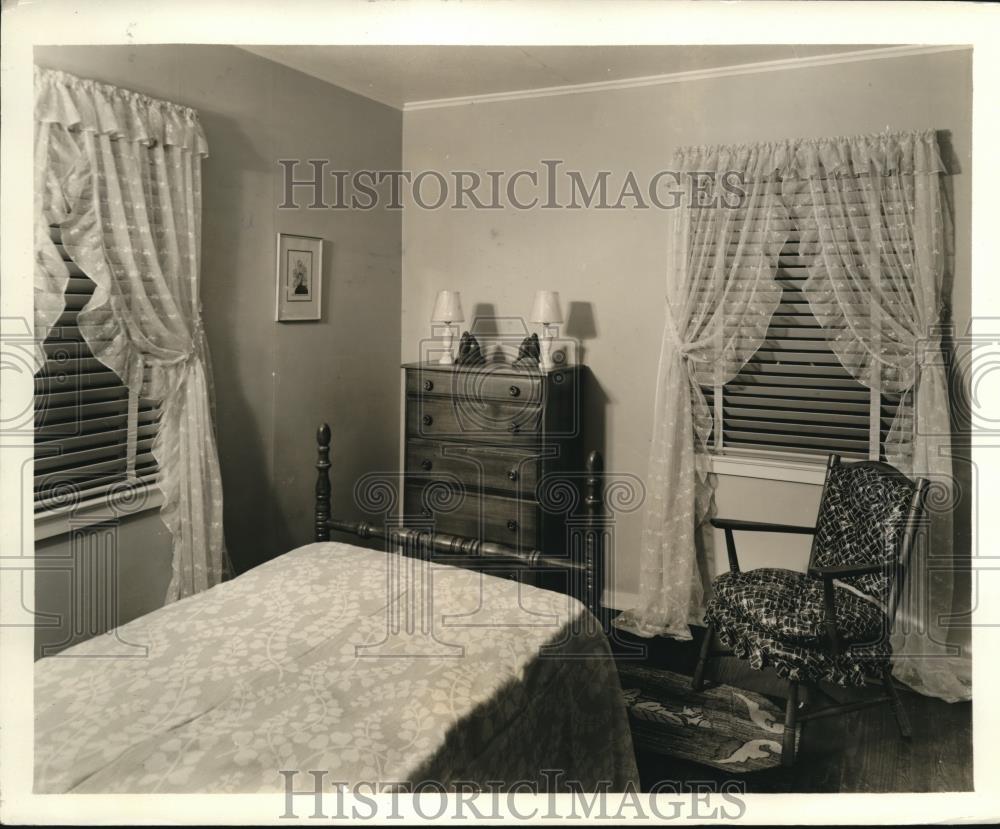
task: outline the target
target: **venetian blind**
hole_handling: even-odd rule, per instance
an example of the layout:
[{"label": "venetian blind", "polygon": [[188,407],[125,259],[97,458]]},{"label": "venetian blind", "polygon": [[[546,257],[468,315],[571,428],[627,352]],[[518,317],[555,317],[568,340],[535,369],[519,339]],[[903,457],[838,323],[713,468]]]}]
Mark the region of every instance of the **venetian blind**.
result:
[{"label": "venetian blind", "polygon": [[[34,500],[36,513],[102,496],[113,488],[130,480],[155,480],[156,464],[151,453],[159,416],[158,402],[141,396],[130,401],[130,393],[117,374],[95,359],[77,324],[77,316],[93,294],[96,284],[73,262],[63,246],[59,227],[51,226],[48,233],[71,273],[65,292],[65,310],[44,341],[45,364],[35,377],[35,401]],[[129,439],[129,405],[134,408],[135,438]]]},{"label": "venetian blind", "polygon": [[[806,180],[786,179],[771,186],[779,188],[788,213],[787,225],[788,237],[780,253],[775,279],[782,289],[781,300],[771,320],[765,341],[735,378],[718,389],[707,383],[701,385],[715,413],[715,428],[710,445],[717,449],[744,449],[816,454],[836,453],[846,456],[884,458],[884,443],[900,401],[897,395],[880,395],[858,382],[844,369],[829,343],[832,332],[820,326],[802,290],[810,266],[814,266],[820,249],[812,195]],[[852,227],[846,220],[837,232],[843,234],[842,241],[861,255],[879,256],[877,237]],[[864,196],[860,188],[846,184],[836,205],[828,204],[829,210],[854,212]],[[868,314],[863,317],[877,329],[879,321]],[[752,215],[742,219],[755,221]]]}]

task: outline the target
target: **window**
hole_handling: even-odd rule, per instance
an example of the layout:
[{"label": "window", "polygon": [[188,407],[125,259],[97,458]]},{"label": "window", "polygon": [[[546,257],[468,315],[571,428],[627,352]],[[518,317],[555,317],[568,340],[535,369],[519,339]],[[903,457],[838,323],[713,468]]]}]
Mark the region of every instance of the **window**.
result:
[{"label": "window", "polygon": [[77,316],[95,290],[95,285],[71,259],[62,244],[59,227],[50,227],[50,235],[71,272],[65,295],[66,308],[44,343],[46,363],[35,377],[34,505],[36,517],[47,512],[100,497],[129,480],[130,459],[134,465],[134,480],[155,480],[156,465],[151,453],[151,446],[156,433],[159,411],[155,401],[140,396],[133,402],[137,409],[137,431],[131,460],[128,432],[130,393],[119,377],[96,359],[83,339],[77,324]]},{"label": "window", "polygon": [[[715,450],[748,450],[808,454],[825,454],[835,452],[844,456],[884,458],[886,437],[900,402],[899,396],[880,395],[855,380],[842,365],[827,343],[827,334],[811,312],[802,288],[809,267],[819,250],[818,232],[812,214],[812,198],[805,181],[786,181],[781,186],[790,221],[789,236],[781,252],[776,277],[782,288],[781,301],[772,318],[764,343],[736,377],[717,392],[711,385],[701,385],[707,401],[714,411],[716,424],[722,423],[721,435],[714,430],[709,446]],[[852,243],[864,246],[866,239],[854,239]]]}]

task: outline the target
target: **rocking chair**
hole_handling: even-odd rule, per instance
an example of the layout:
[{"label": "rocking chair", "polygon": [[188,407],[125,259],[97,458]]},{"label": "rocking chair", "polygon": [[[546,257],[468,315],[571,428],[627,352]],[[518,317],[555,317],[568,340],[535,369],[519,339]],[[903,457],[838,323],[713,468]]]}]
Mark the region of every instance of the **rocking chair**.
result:
[{"label": "rocking chair", "polygon": [[[783,766],[794,763],[797,723],[889,702],[904,740],[910,737],[910,724],[891,678],[889,636],[917,527],[922,519],[927,480],[919,479],[915,484],[892,466],[878,461],[842,462],[838,455],[830,455],[816,525],[809,527],[712,518],[711,525],[724,530],[730,569],[715,580],[705,619],[707,627],[693,681],[694,690],[702,689],[709,657],[730,654],[748,661],[754,670],[770,667],[789,682],[781,758]],[[764,567],[744,572],[740,568],[733,535],[736,530],[814,535],[807,573]],[[801,682],[816,688],[822,680],[845,687],[866,685],[873,674],[885,689],[885,696],[799,713],[798,693]],[[731,650],[712,651],[714,634]]]}]

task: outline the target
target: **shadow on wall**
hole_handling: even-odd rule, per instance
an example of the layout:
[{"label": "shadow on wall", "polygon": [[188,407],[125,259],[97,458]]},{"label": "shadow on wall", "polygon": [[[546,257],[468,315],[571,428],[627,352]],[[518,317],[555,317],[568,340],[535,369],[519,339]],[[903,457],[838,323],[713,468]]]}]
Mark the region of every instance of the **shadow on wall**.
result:
[{"label": "shadow on wall", "polygon": [[[974,346],[969,332],[955,331],[951,306],[946,305],[943,321],[942,349],[946,363],[951,369],[949,373],[949,398],[952,402],[952,447],[953,474],[956,492],[953,532],[955,572],[953,586],[953,604],[956,622],[952,628],[952,641],[967,648],[969,644],[969,630],[963,627],[962,617],[968,617],[975,603],[971,556],[975,555],[971,529],[973,500],[977,497],[979,484],[974,463],[971,457],[971,432],[976,415],[972,389],[972,369],[971,358]],[[937,130],[936,134],[941,157],[947,173],[943,176],[943,208],[948,222],[954,223],[954,176],[962,173],[962,163],[954,149],[951,130]],[[946,239],[952,242],[948,254],[942,289],[944,297],[951,297],[956,277],[954,262],[954,234],[946,232]]]},{"label": "shadow on wall", "polygon": [[597,329],[592,302],[582,301],[571,301],[568,303],[564,333],[567,338],[577,341],[577,358],[580,364],[586,365],[586,342],[597,338]]},{"label": "shadow on wall", "polygon": [[[604,388],[592,372],[585,370],[583,376],[583,403],[584,445],[587,452],[596,449],[606,457],[606,421],[609,398]],[[563,333],[566,338],[575,342],[577,351],[577,360],[582,366],[587,366],[587,342],[597,338],[598,332],[593,303],[586,301],[570,301],[567,305],[566,321]]]},{"label": "shadow on wall", "polygon": [[498,322],[496,306],[492,303],[478,302],[473,308],[471,322],[468,329],[480,342],[488,362],[506,362],[505,350],[495,342],[501,334]]},{"label": "shadow on wall", "polygon": [[[203,111],[202,120],[211,147],[224,147],[226,152],[210,155],[203,164],[203,205],[201,297],[203,316],[213,369],[216,433],[223,484],[225,538],[235,572],[240,574],[275,554],[274,503],[267,448],[273,390],[266,336],[262,337],[261,326],[273,319],[273,275],[271,267],[248,268],[247,235],[270,235],[274,228],[272,212],[248,212],[245,206],[256,204],[260,194],[252,189],[266,187],[269,195],[273,176],[270,161],[258,152],[237,121]],[[262,298],[251,303],[252,294]]]},{"label": "shadow on wall", "polygon": [[971,531],[974,502],[979,500],[981,485],[971,446],[972,429],[977,425],[983,429],[983,413],[977,411],[973,390],[972,359],[976,349],[976,338],[955,331],[949,323],[942,339],[942,349],[946,363],[950,367],[949,376],[952,425],[951,453],[955,495],[953,519],[954,559],[953,599],[954,619],[951,629],[951,641],[966,648],[970,646],[970,615],[976,604],[977,577],[973,568],[973,558],[979,554]]}]

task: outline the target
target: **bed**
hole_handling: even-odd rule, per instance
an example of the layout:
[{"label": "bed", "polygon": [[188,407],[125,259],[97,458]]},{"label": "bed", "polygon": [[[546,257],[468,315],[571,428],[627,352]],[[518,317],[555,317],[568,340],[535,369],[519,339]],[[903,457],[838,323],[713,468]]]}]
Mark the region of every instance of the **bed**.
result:
[{"label": "bed", "polygon": [[[314,543],[293,550],[231,580],[36,663],[35,792],[233,792],[284,792],[287,772],[301,771],[296,788],[309,785],[307,770],[328,770],[330,782],[404,789],[428,780],[450,787],[531,780],[541,789],[621,790],[638,782],[626,710],[608,641],[594,615],[602,530],[599,458],[592,457],[586,484],[586,519],[563,555],[553,556],[398,526],[347,522],[330,516],[329,429],[319,430]],[[497,568],[564,574],[564,593],[483,572]],[[386,551],[329,539],[331,531],[385,539]],[[105,655],[117,643],[123,657]]]}]

